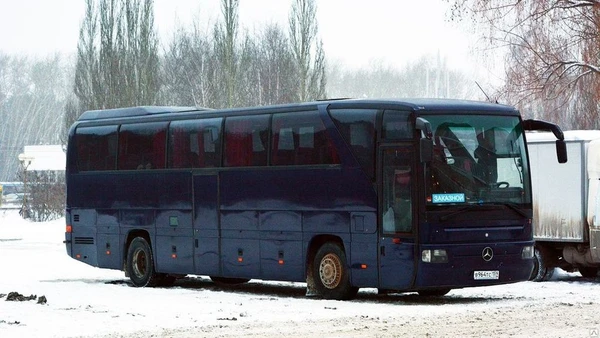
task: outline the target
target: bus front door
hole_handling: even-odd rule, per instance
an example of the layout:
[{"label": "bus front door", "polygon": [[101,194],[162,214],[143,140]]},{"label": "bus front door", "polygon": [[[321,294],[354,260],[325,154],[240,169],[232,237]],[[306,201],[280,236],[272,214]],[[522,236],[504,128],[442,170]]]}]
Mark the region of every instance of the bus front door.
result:
[{"label": "bus front door", "polygon": [[412,287],[415,271],[415,257],[414,208],[414,186],[416,177],[413,169],[414,155],[411,147],[405,146],[382,147],[379,153],[379,177],[378,184],[380,191],[379,268],[379,289],[388,290],[406,290]]}]

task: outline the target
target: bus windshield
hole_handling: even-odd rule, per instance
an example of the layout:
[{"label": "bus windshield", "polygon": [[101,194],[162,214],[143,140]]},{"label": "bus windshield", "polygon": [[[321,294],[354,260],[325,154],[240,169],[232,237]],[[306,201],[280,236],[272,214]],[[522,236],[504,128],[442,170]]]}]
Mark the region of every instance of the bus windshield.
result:
[{"label": "bus windshield", "polygon": [[434,141],[434,156],[428,168],[427,184],[427,207],[437,207],[449,205],[480,204],[526,204],[531,203],[530,185],[522,126],[517,116],[465,115],[454,114],[450,115],[434,115],[426,117],[432,126]]}]

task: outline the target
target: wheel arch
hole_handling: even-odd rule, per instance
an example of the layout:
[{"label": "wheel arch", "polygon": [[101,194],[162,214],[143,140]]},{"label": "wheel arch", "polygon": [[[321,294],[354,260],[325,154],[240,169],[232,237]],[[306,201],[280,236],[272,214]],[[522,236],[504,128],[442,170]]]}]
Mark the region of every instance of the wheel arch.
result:
[{"label": "wheel arch", "polygon": [[152,251],[153,251],[152,241],[151,241],[149,232],[147,230],[139,229],[133,229],[128,232],[127,236],[123,245],[122,255],[121,260],[122,258],[122,270],[126,273],[126,277],[130,277],[127,274],[127,270],[126,266],[127,262],[127,254],[131,243],[135,238],[140,237],[144,238],[149,244]]},{"label": "wheel arch", "polygon": [[306,269],[305,273],[309,273],[311,271],[311,267],[317,252],[320,247],[325,243],[330,242],[338,244],[342,249],[346,255],[347,259],[349,263],[349,252],[346,248],[345,244],[341,237],[335,235],[327,234],[322,235],[318,235],[313,237],[309,243],[307,250],[306,259],[305,263]]}]

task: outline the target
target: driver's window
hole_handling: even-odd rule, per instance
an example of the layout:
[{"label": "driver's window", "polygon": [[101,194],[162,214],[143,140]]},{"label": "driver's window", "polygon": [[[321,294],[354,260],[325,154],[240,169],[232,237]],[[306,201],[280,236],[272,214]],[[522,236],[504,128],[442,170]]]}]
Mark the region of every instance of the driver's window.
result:
[{"label": "driver's window", "polygon": [[411,153],[407,150],[388,149],[383,152],[383,215],[382,220],[384,233],[412,232],[412,203],[411,184],[412,180],[411,159]]}]

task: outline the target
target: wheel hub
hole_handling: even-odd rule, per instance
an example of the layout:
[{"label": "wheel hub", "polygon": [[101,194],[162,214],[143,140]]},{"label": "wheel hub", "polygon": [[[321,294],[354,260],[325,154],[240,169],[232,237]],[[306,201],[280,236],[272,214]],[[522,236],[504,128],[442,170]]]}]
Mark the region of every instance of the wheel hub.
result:
[{"label": "wheel hub", "polygon": [[341,281],[342,275],[342,270],[341,261],[337,255],[331,253],[326,255],[325,255],[321,261],[319,271],[319,276],[322,283],[326,288],[331,289],[338,287]]},{"label": "wheel hub", "polygon": [[146,256],[143,250],[137,249],[139,250],[136,250],[133,256],[133,266],[132,266],[134,274],[139,278],[141,278],[145,276],[147,270],[146,263]]}]

